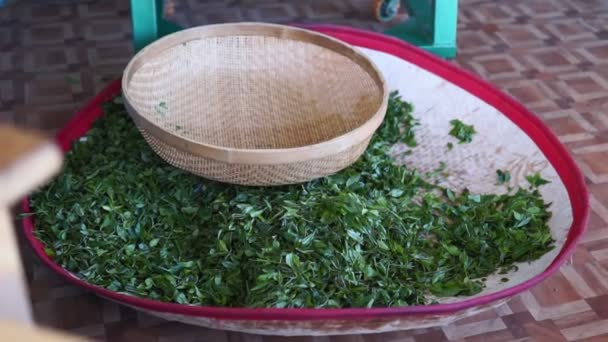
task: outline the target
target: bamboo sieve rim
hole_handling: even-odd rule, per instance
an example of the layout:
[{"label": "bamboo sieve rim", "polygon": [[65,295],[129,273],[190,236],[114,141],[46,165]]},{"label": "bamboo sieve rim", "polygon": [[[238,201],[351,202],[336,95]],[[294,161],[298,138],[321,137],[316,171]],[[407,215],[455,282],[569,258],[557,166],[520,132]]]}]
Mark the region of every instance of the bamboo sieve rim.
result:
[{"label": "bamboo sieve rim", "polygon": [[[161,38],[141,50],[133,57],[124,70],[122,80],[123,98],[129,114],[140,129],[175,148],[188,153],[226,163],[259,164],[272,165],[307,161],[331,156],[346,150],[353,145],[361,143],[370,138],[383,121],[388,105],[389,90],[383,75],[373,61],[350,45],[333,37],[298,27],[265,23],[244,22],[199,26],[179,31]],[[166,50],[187,42],[203,38],[237,36],[266,36],[306,42],[325,48],[346,57],[361,67],[373,80],[381,92],[382,99],[375,113],[368,118],[363,124],[339,136],[314,144],[290,148],[274,149],[245,149],[228,147],[200,142],[175,134],[156,124],[139,113],[132,103],[134,103],[129,95],[129,84],[135,72],[145,64],[144,60],[155,57]]]}]

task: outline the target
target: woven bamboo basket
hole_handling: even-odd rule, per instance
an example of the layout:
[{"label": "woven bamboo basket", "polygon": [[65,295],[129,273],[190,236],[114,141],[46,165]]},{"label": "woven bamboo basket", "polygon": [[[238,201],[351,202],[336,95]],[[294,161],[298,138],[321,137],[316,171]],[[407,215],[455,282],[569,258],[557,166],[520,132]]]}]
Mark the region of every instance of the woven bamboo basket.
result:
[{"label": "woven bamboo basket", "polygon": [[125,103],[130,114],[154,151],[170,164],[206,178],[242,185],[278,185],[303,182],[337,172],[355,162],[366,148],[372,135],[381,123],[385,113],[388,99],[388,91],[382,76],[373,63],[364,55],[346,44],[331,37],[303,29],[272,24],[240,23],[203,26],[181,31],[160,39],[136,54],[124,71],[122,84]]}]

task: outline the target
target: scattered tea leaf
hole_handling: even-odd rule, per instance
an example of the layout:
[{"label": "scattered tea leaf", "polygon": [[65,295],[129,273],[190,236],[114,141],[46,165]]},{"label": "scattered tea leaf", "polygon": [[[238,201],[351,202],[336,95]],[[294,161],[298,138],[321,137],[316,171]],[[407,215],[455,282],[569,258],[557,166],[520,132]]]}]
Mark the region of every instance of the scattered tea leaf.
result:
[{"label": "scattered tea leaf", "polygon": [[506,184],[511,180],[511,176],[509,171],[504,171],[499,169],[497,170],[496,171],[498,184],[503,185],[501,184]]},{"label": "scattered tea leaf", "polygon": [[452,128],[449,133],[452,136],[458,139],[460,143],[468,143],[472,142],[472,137],[476,132],[473,125],[468,125],[457,119],[455,119],[450,121]]},{"label": "scattered tea leaf", "polygon": [[536,174],[526,176],[526,180],[529,182],[532,187],[537,188],[543,185],[550,183],[551,182],[542,178],[539,172],[534,173]]},{"label": "scattered tea leaf", "polygon": [[168,107],[167,103],[163,101],[164,102],[161,102],[157,105],[154,108],[157,114],[163,115],[163,116],[167,114]]}]

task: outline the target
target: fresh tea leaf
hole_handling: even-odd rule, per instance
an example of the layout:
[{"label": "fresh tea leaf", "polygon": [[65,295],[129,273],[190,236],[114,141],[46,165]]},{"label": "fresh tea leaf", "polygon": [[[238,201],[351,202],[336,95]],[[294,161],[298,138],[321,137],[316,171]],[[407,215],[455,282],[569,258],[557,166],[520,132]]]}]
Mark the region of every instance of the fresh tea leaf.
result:
[{"label": "fresh tea leaf", "polygon": [[497,170],[496,171],[498,184],[507,184],[511,180],[511,176],[509,171]]},{"label": "fresh tea leaf", "polygon": [[472,141],[473,136],[476,132],[473,125],[468,125],[457,119],[455,119],[450,121],[452,128],[449,133],[452,136],[458,139],[460,144],[473,142]]},{"label": "fresh tea leaf", "polygon": [[[150,149],[127,114],[120,99],[104,104],[105,115],[96,122],[85,137],[76,142],[66,157],[63,173],[31,197],[37,227],[36,236],[44,243],[45,252],[57,263],[85,281],[130,295],[183,304],[237,307],[383,307],[432,303],[428,296],[469,296],[482,290],[485,278],[497,272],[509,272],[516,263],[535,260],[553,248],[553,240],[547,224],[551,214],[536,188],[519,189],[509,194],[474,194],[467,190],[437,186],[432,179],[448,171],[445,163],[427,176],[407,166],[395,165],[388,152],[394,143],[416,146],[415,130],[419,121],[412,116],[412,106],[392,92],[385,120],[376,132],[363,156],[351,166],[333,175],[302,184],[273,187],[247,187],[223,184],[200,178],[167,164]],[[536,187],[542,182],[539,175],[527,180]],[[169,107],[161,101],[156,108],[164,113]]]},{"label": "fresh tea leaf", "polygon": [[532,187],[537,188],[543,185],[550,183],[550,181],[548,181],[542,178],[539,172],[534,173],[536,174],[526,176],[526,180],[529,182]]}]

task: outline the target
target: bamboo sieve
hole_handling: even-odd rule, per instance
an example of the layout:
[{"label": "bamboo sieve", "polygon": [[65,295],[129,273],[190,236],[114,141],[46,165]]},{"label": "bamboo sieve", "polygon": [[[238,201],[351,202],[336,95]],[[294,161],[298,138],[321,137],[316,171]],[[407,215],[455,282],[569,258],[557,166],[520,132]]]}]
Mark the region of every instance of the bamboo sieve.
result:
[{"label": "bamboo sieve", "polygon": [[229,183],[248,185],[279,185],[303,182],[334,173],[354,163],[365,150],[373,134],[384,118],[388,100],[388,90],[381,73],[367,57],[347,44],[325,35],[299,28],[272,24],[239,23],[196,27],[175,33],[158,40],[136,54],[125,69],[122,84],[126,108],[152,149],[168,163],[203,177]]}]

